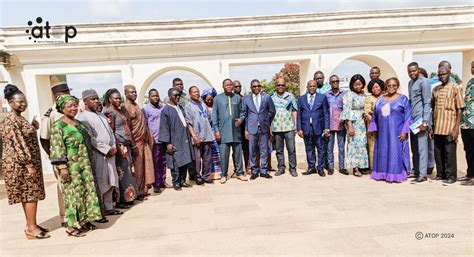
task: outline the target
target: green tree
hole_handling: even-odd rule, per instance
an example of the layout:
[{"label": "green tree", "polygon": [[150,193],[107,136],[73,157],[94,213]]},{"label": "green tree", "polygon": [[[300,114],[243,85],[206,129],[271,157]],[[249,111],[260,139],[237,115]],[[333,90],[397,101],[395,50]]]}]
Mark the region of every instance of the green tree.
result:
[{"label": "green tree", "polygon": [[293,93],[297,99],[300,95],[300,91],[299,87],[300,77],[299,73],[300,71],[300,67],[298,63],[286,63],[283,68],[281,68],[280,72],[275,74],[271,81],[267,81],[265,80],[261,81],[262,88],[266,93],[271,94],[275,91],[276,81],[279,78],[283,78],[286,83],[286,87],[287,91]]},{"label": "green tree", "polygon": [[[451,76],[450,77],[455,80],[455,82],[459,85],[463,84],[462,83],[462,80],[460,78],[457,73],[451,73]],[[430,79],[437,77],[438,77],[438,76],[437,72],[431,72],[430,77]]]}]

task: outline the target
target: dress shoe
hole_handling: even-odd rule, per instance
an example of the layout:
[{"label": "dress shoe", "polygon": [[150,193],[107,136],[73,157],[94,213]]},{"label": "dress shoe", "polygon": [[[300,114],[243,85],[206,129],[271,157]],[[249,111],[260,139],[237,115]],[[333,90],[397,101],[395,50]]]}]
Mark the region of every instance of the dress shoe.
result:
[{"label": "dress shoe", "polygon": [[258,176],[258,174],[252,174],[250,178],[250,180],[255,180]]},{"label": "dress shoe", "polygon": [[177,185],[175,185],[173,186],[174,190],[179,191],[180,191],[182,190],[181,186]]},{"label": "dress shoe", "polygon": [[248,181],[247,177],[243,175],[238,175],[237,178],[238,179],[242,181]]},{"label": "dress shoe", "polygon": [[162,191],[159,187],[157,187],[153,189],[154,193],[160,194]]},{"label": "dress shoe", "polygon": [[367,168],[363,168],[365,169],[360,169],[360,171],[362,175],[366,175],[370,173],[368,172],[371,171]]},{"label": "dress shoe", "polygon": [[268,173],[264,174],[260,174],[260,177],[264,177],[265,178],[270,179],[273,177],[269,174]]},{"label": "dress shoe", "polygon": [[224,175],[222,178],[221,176],[220,182],[221,184],[225,184],[227,180],[227,179]]},{"label": "dress shoe", "polygon": [[210,184],[214,184],[214,181],[211,179],[203,179],[203,182],[206,183]]},{"label": "dress shoe", "polygon": [[437,176],[433,179],[436,180],[445,180],[446,178],[441,176]]},{"label": "dress shoe", "polygon": [[456,182],[456,179],[452,178],[450,178],[448,179],[443,181],[443,183],[448,184],[452,184]]},{"label": "dress shoe", "polygon": [[334,169],[328,169],[328,175],[333,175],[334,173]]},{"label": "dress shoe", "polygon": [[412,183],[421,183],[427,181],[427,177],[419,177],[414,179],[413,178]]},{"label": "dress shoe", "polygon": [[149,199],[144,195],[139,195],[136,199],[136,200],[140,201],[144,201]]},{"label": "dress shoe", "polygon": [[463,177],[458,178],[457,181],[467,181],[471,180],[471,178],[467,176],[463,176]]},{"label": "dress shoe", "polygon": [[317,173],[318,172],[314,169],[309,169],[301,174],[306,175],[308,175]]},{"label": "dress shoe", "polygon": [[470,180],[462,182],[461,185],[466,186],[474,186],[474,179],[470,179]]},{"label": "dress shoe", "polygon": [[299,176],[298,175],[296,171],[290,171],[291,176],[295,177]]},{"label": "dress shoe", "polygon": [[204,184],[204,180],[201,178],[197,178],[195,181],[197,185],[203,185]]},{"label": "dress shoe", "polygon": [[344,175],[349,175],[349,172],[345,169],[340,169],[339,172],[340,173]]},{"label": "dress shoe", "polygon": [[326,175],[324,171],[325,170],[320,170],[319,169],[318,174],[320,177],[325,177]]},{"label": "dress shoe", "polygon": [[180,186],[183,187],[188,188],[193,187],[191,185],[185,182],[182,182]]},{"label": "dress shoe", "polygon": [[283,170],[279,170],[273,175],[278,176],[282,175],[286,172]]},{"label": "dress shoe", "polygon": [[419,176],[419,175],[412,173],[406,178],[418,178]]}]

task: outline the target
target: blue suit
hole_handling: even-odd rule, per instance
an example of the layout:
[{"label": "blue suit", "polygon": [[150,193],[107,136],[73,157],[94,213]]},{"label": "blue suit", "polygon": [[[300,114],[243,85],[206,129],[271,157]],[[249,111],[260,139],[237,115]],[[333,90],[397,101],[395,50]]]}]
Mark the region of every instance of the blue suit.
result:
[{"label": "blue suit", "polygon": [[270,131],[270,127],[276,112],[274,104],[270,96],[261,92],[260,107],[258,111],[253,100],[253,94],[244,97],[243,102],[243,112],[246,117],[246,124],[245,129],[249,134],[249,160],[253,175],[254,174],[258,174],[259,172],[256,162],[256,157],[257,149],[260,148],[260,174],[267,174],[268,156],[268,143]]},{"label": "blue suit", "polygon": [[318,155],[318,170],[323,170],[325,157],[326,153],[322,136],[324,130],[329,129],[329,108],[326,96],[323,94],[315,93],[313,105],[311,109],[308,100],[308,94],[299,97],[298,103],[297,120],[297,129],[298,131],[302,130],[304,134],[304,140],[308,165],[308,169],[315,169],[316,162],[315,147],[317,147]]}]

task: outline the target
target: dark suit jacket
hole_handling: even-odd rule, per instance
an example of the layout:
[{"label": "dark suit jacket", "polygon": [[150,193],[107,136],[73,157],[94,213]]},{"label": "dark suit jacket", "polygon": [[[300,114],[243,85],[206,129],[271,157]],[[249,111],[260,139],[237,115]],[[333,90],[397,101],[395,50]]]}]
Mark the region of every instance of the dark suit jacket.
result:
[{"label": "dark suit jacket", "polygon": [[246,116],[246,131],[253,135],[257,134],[258,130],[258,124],[260,124],[261,131],[265,133],[269,133],[270,128],[270,124],[271,124],[275,115],[276,111],[274,104],[271,98],[268,94],[261,93],[261,98],[260,109],[256,111],[256,107],[253,101],[253,94],[248,95],[244,97],[243,102],[243,111]]},{"label": "dark suit jacket", "polygon": [[[298,101],[297,122],[297,131],[302,130],[305,136],[309,135],[312,129],[314,134],[321,136],[325,129],[329,129],[329,108],[327,100],[326,95],[318,93],[315,93],[315,97],[312,109],[310,108],[309,103],[307,98],[307,94],[300,96]],[[310,122],[310,117],[312,117],[312,127],[311,129]]]}]

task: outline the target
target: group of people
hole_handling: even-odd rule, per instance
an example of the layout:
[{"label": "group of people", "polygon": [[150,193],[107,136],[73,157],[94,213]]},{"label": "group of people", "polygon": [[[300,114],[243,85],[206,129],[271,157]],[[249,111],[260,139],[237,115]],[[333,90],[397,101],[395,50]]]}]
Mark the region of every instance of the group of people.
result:
[{"label": "group of people", "polygon": [[[27,109],[27,98],[16,86],[8,84],[3,92],[13,110],[1,124],[3,147],[3,164],[9,204],[22,203],[26,218],[25,234],[30,239],[49,238],[48,229],[39,226],[36,221],[37,201],[45,198],[39,143],[48,155],[58,181],[58,202],[63,225],[70,236],[81,237],[97,227],[91,222],[108,223],[107,216],[124,214],[119,209],[128,209],[137,201],[146,201],[151,189],[160,194],[163,188],[173,188],[178,191],[192,186],[187,182],[187,174],[197,185],[212,184],[216,179],[223,185],[229,178],[229,164],[231,151],[235,177],[240,181],[254,180],[260,177],[270,179],[269,160],[272,149],[276,150],[277,164],[276,176],[281,176],[287,171],[294,177],[298,176],[295,143],[296,134],[304,140],[307,168],[303,175],[318,174],[322,177],[334,174],[334,146],[337,139],[338,147],[338,170],[341,174],[359,176],[370,173],[372,179],[390,182],[403,182],[411,175],[415,184],[424,182],[436,163],[437,179],[453,184],[457,179],[456,144],[460,128],[468,163],[468,174],[461,179],[465,185],[474,185],[474,154],[473,79],[467,84],[465,96],[461,87],[450,79],[451,67],[448,61],[439,63],[438,80],[432,83],[423,69],[413,62],[408,65],[409,97],[399,93],[400,82],[395,76],[384,81],[380,79],[380,69],[374,66],[370,71],[370,80],[367,84],[363,76],[357,73],[350,79],[348,92],[339,88],[339,78],[336,74],[329,77],[329,85],[324,83],[324,72],[316,71],[313,79],[307,82],[307,92],[298,99],[286,89],[285,77],[277,78],[274,94],[265,93],[259,80],[255,79],[250,82],[251,93],[243,96],[241,82],[225,79],[222,84],[223,92],[218,95],[214,87],[202,91],[194,85],[185,93],[183,80],[175,78],[163,102],[156,88],[148,92],[148,103],[141,108],[136,102],[137,92],[133,85],[124,86],[125,103],[118,89],[108,89],[101,104],[96,90],[89,89],[82,92],[83,110],[79,104],[79,99],[71,95],[69,87],[62,81],[51,86],[55,105],[46,112],[40,124],[35,120],[29,122],[20,114]],[[166,183],[166,166],[171,170],[172,184]],[[410,167],[409,140],[411,144],[413,171]],[[288,171],[285,160],[285,146],[288,156]],[[40,128],[40,142],[35,134]],[[474,61],[470,72],[474,74]]]}]

